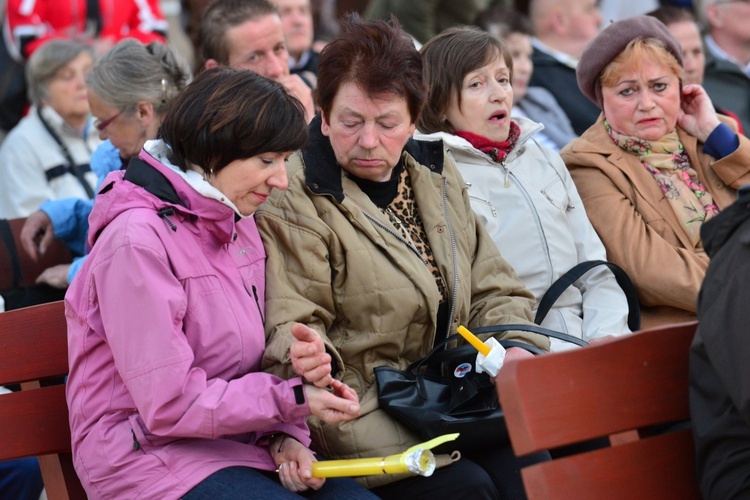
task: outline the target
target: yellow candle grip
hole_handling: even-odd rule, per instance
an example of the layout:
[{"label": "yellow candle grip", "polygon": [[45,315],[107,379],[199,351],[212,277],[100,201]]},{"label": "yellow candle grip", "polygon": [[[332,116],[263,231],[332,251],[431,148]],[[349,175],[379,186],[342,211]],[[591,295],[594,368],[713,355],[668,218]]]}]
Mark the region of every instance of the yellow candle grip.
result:
[{"label": "yellow candle grip", "polygon": [[413,446],[403,453],[384,457],[322,461],[314,462],[312,466],[312,475],[319,478],[336,477],[349,477],[370,475],[411,473],[429,477],[435,470],[435,459],[430,449],[443,443],[454,440],[458,437],[458,432],[437,437],[427,442]]},{"label": "yellow candle grip", "polygon": [[485,356],[488,356],[491,350],[492,349],[482,342],[482,341],[466,328],[461,325],[457,327],[457,332],[462,336],[476,349]]},{"label": "yellow candle grip", "polygon": [[408,469],[400,454],[379,458],[371,458],[319,461],[312,464],[312,475],[319,478],[328,477],[348,477],[383,474],[396,474],[409,472]]}]

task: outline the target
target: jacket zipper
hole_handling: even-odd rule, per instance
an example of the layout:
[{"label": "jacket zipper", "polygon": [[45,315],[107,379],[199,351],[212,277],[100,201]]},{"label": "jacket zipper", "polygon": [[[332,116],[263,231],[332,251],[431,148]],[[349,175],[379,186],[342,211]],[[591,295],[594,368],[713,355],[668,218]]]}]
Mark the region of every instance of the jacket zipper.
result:
[{"label": "jacket zipper", "polygon": [[487,205],[491,211],[493,217],[497,217],[497,210],[491,202],[475,196],[469,195],[470,198],[479,202]]},{"label": "jacket zipper", "polygon": [[255,301],[262,323],[266,323],[265,322],[264,318],[259,301],[259,296],[258,298],[257,290],[255,285],[250,286],[252,290],[252,294],[255,300]]},{"label": "jacket zipper", "polygon": [[451,331],[451,327],[455,313],[458,289],[458,279],[455,236],[448,214],[447,195],[447,179],[443,176],[443,203],[444,215],[447,227],[450,237],[452,254],[453,274],[453,289],[450,312],[447,325],[446,338],[450,337]]},{"label": "jacket zipper", "polygon": [[507,168],[506,163],[504,160],[500,162],[501,167],[505,170],[505,175],[504,186],[507,190],[510,186],[509,178],[510,174],[510,171],[508,167]]},{"label": "jacket zipper", "polygon": [[370,220],[378,226],[397,238],[408,246],[418,257],[426,266],[428,263],[423,257],[420,252],[413,243],[405,238],[398,232],[390,228],[375,217],[367,212],[362,208],[360,206],[360,211]]}]

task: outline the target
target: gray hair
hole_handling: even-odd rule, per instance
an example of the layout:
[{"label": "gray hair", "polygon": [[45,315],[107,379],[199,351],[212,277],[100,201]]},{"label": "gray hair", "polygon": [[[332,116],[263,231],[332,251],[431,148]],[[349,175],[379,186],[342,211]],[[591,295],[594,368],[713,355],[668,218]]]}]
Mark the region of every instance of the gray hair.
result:
[{"label": "gray hair", "polygon": [[138,102],[146,101],[152,104],[156,113],[160,114],[167,103],[181,91],[191,81],[191,72],[185,60],[167,46],[159,42],[151,42],[147,46],[134,39],[124,39],[111,48],[94,66],[86,79],[89,91],[94,93],[106,103],[120,110],[127,111],[134,110]]},{"label": "gray hair", "polygon": [[55,77],[58,72],[81,54],[85,53],[91,56],[92,61],[96,60],[92,47],[76,41],[64,39],[54,39],[45,43],[34,52],[28,61],[25,69],[29,100],[36,106],[40,106],[43,99],[48,98],[48,85]]},{"label": "gray hair", "polygon": [[695,12],[699,25],[704,32],[709,32],[711,27],[706,14],[707,8],[715,4],[722,3],[717,0],[694,0],[693,5],[693,12]]}]

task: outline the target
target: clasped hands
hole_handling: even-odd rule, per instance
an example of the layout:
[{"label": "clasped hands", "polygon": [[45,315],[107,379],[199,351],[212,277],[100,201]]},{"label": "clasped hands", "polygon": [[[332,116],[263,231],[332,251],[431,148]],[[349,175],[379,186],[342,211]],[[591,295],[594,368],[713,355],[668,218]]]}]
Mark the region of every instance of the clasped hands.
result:
[{"label": "clasped hands", "polygon": [[[322,338],[314,329],[299,323],[292,326],[292,335],[296,338],[290,347],[290,355],[294,369],[307,382],[303,386],[308,404],[313,415],[328,424],[334,424],[353,419],[360,415],[360,406],[356,392],[347,385],[332,376],[331,356],[326,352]],[[278,468],[280,481],[284,487],[291,491],[300,492],[310,488],[317,490],[324,484],[325,479],[312,477],[312,463],[316,460],[311,451],[292,437],[282,437],[271,443],[269,449]]]}]

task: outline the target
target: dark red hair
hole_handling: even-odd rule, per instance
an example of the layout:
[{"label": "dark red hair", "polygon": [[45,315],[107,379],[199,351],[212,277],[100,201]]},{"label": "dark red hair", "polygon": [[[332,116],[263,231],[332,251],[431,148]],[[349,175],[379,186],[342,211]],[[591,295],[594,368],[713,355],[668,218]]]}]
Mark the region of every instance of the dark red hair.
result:
[{"label": "dark red hair", "polygon": [[410,37],[402,30],[394,16],[389,23],[381,20],[364,21],[354,14],[342,21],[342,30],[339,38],[327,45],[320,54],[318,65],[318,85],[315,91],[316,101],[324,116],[328,121],[336,94],[341,86],[346,83],[354,83],[366,94],[371,97],[390,93],[405,99],[413,124],[417,121],[426,100],[427,92],[422,73],[422,61]]}]

